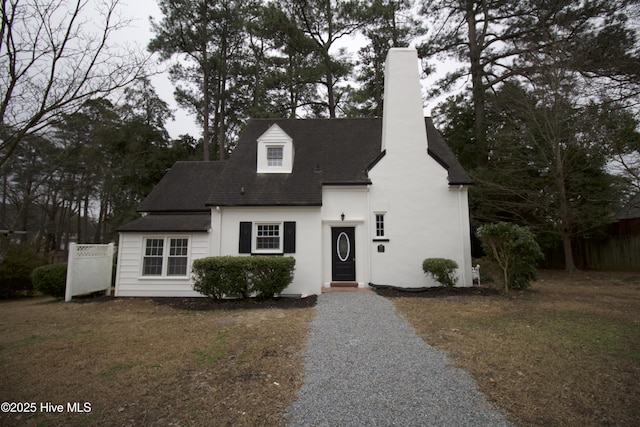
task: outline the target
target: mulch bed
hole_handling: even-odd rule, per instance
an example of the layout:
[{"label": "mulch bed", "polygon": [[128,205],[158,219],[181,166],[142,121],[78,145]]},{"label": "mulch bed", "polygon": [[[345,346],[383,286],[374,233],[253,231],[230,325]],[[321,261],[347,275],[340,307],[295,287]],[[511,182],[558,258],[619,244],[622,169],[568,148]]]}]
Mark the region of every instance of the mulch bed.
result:
[{"label": "mulch bed", "polygon": [[411,289],[407,290],[396,288],[390,288],[380,287],[374,289],[377,294],[384,297],[399,298],[437,298],[461,296],[486,296],[499,295],[500,291],[497,289],[484,286],[474,286],[470,287],[457,287],[450,289],[443,287],[431,287],[418,290]]},{"label": "mulch bed", "polygon": [[[297,298],[281,297],[262,299],[253,298],[239,299],[229,299],[217,300],[205,297],[154,297],[150,298],[130,297],[122,297],[116,299],[126,299],[140,301],[153,301],[156,305],[168,306],[177,309],[200,311],[225,310],[246,309],[263,309],[268,308],[291,309],[312,307],[316,305],[317,298],[316,294],[303,298]],[[90,295],[74,297],[72,302],[76,303],[103,302],[113,302],[116,298],[112,295],[107,297],[102,292]]]}]

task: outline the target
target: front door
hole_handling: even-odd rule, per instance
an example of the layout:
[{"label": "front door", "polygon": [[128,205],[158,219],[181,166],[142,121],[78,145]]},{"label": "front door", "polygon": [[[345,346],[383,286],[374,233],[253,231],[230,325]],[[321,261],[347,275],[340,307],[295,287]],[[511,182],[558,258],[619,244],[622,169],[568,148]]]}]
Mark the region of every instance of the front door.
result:
[{"label": "front door", "polygon": [[355,227],[332,227],[332,281],[355,281],[356,276],[355,271]]}]

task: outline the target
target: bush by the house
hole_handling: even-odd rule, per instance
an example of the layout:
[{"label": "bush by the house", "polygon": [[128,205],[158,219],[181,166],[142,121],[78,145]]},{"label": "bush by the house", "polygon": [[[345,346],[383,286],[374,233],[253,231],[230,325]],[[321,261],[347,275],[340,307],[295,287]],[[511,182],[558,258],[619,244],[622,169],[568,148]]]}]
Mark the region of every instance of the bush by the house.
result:
[{"label": "bush by the house", "polygon": [[487,224],[478,228],[477,235],[487,256],[498,266],[502,274],[502,282],[506,293],[510,289],[526,289],[537,276],[536,266],[538,260],[542,259],[543,255],[534,235],[527,227],[523,227],[510,223],[501,222],[494,224]]},{"label": "bush by the house", "polygon": [[259,298],[269,298],[279,293],[287,287],[293,279],[293,273],[295,266],[295,259],[290,257],[265,256],[253,257],[238,257],[227,256],[223,257],[212,257],[195,260],[193,264],[194,282],[193,288],[198,292],[213,298],[234,297],[246,298],[250,296],[255,296]]},{"label": "bush by the house", "polygon": [[457,278],[455,272],[459,265],[454,260],[442,258],[428,258],[423,261],[423,271],[427,274],[431,275],[435,280],[447,288],[453,288],[457,282]]},{"label": "bush by the house", "polygon": [[35,289],[44,294],[58,298],[61,298],[65,296],[66,279],[67,271],[67,263],[60,263],[56,264],[42,266],[35,269],[32,274],[32,281]]},{"label": "bush by the house", "polygon": [[0,298],[6,298],[13,297],[30,293],[33,289],[31,274],[34,269],[43,264],[43,259],[39,255],[35,249],[27,245],[19,244],[21,245],[12,245],[6,249],[4,255],[0,260]]}]

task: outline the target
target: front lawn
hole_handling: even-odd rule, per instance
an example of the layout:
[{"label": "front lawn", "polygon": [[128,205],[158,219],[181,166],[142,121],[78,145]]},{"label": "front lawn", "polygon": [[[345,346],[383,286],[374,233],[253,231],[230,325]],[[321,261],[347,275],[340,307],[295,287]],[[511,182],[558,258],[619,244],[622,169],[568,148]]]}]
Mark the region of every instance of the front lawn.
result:
[{"label": "front lawn", "polygon": [[510,420],[520,426],[605,426],[640,426],[640,275],[617,273],[582,273],[568,277],[560,272],[544,272],[528,291],[514,292],[509,296],[493,295],[461,295],[427,298],[414,294],[393,298],[394,304],[428,344],[445,350],[458,366],[470,372],[488,398],[508,413]]},{"label": "front lawn", "polygon": [[[0,302],[0,402],[35,403],[36,413],[0,413],[0,425],[132,425],[283,425],[285,412],[302,382],[302,366],[308,325],[313,315],[312,301],[305,305],[304,300],[294,303],[250,302],[239,308],[233,304],[209,305],[206,299],[178,299],[106,298],[102,297],[66,303],[44,298]],[[45,411],[58,409],[63,404],[63,413]],[[69,413],[80,408],[84,413]]]}]

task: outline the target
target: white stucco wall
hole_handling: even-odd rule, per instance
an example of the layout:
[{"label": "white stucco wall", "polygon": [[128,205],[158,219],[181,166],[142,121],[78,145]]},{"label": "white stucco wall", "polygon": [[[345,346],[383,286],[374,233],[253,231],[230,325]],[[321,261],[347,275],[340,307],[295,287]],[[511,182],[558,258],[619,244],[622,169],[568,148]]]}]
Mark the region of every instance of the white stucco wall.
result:
[{"label": "white stucco wall", "polygon": [[[417,54],[413,49],[392,49],[389,53],[385,78],[385,88],[382,147],[386,150],[386,154],[369,173],[372,184],[369,192],[371,216],[376,212],[385,212],[385,237],[390,241],[383,243],[371,242],[371,283],[408,287],[432,286],[437,284],[422,272],[422,262],[425,258],[436,257],[451,258],[460,266],[459,285],[471,285],[471,268],[467,194],[466,187],[449,187],[448,182],[448,172],[427,153],[428,144],[421,101]],[[385,245],[385,252],[381,253],[376,250],[379,243]]]},{"label": "white stucco wall", "polygon": [[[211,251],[212,255],[228,255],[235,256],[239,255],[239,222],[275,222],[296,221],[296,253],[283,255],[296,258],[296,265],[293,282],[284,290],[282,294],[299,294],[303,296],[321,293],[322,280],[321,259],[322,261],[320,207],[223,207],[212,209],[212,225],[213,235]],[[214,238],[219,229],[220,239]]]},{"label": "white stucco wall", "polygon": [[[120,234],[117,262],[115,296],[128,296],[151,297],[161,296],[172,297],[182,297],[203,296],[192,289],[192,277],[190,268],[193,260],[204,257],[209,256],[210,245],[208,233],[141,233],[127,232]],[[145,238],[163,238],[166,237],[189,237],[188,258],[188,269],[186,277],[157,276],[142,276],[142,270]]]},{"label": "white stucco wall", "polygon": [[[370,236],[369,227],[370,217],[369,213],[368,186],[324,186],[322,194],[323,205],[322,210],[322,282],[324,287],[329,287],[332,280],[332,244],[331,227],[355,227],[356,270],[356,281],[359,287],[367,287],[369,282],[369,248],[368,241]],[[344,213],[344,220],[341,218]]]}]

